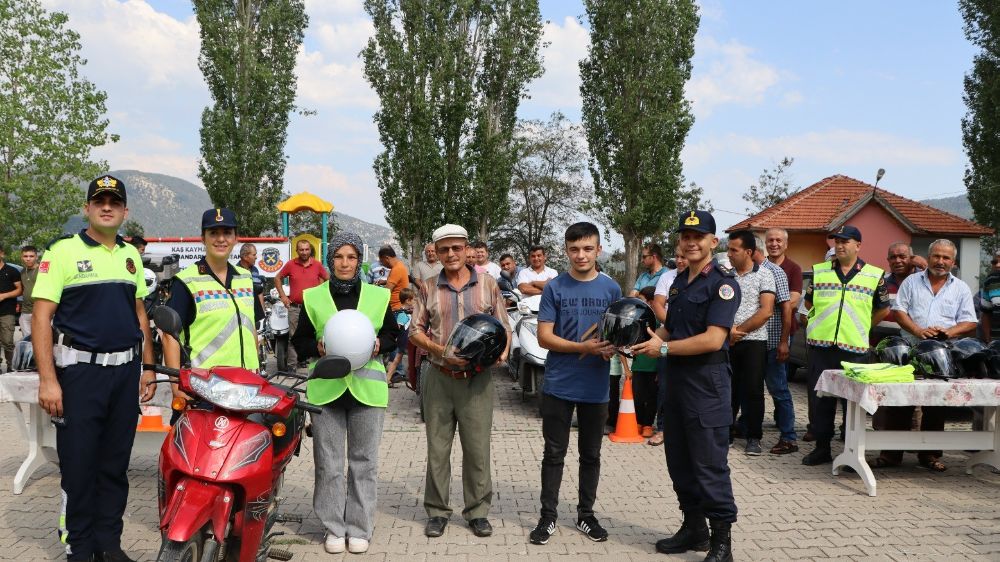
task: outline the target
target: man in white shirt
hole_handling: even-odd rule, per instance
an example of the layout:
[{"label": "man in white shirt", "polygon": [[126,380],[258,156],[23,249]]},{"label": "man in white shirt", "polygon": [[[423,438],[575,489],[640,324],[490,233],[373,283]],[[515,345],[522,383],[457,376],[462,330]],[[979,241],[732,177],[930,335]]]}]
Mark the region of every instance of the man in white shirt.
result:
[{"label": "man in white shirt", "polygon": [[540,244],[529,248],[529,267],[522,269],[518,274],[516,281],[517,287],[524,296],[529,296],[540,295],[546,283],[559,275],[554,269],[550,268],[545,265],[546,257],[545,250]]},{"label": "man in white shirt", "polygon": [[[911,274],[902,281],[892,306],[897,321],[903,331],[903,336],[912,342],[933,338],[948,339],[961,337],[975,333],[977,325],[971,291],[967,284],[951,273],[958,252],[951,240],[941,239],[932,243],[928,250],[928,268],[924,271]],[[910,429],[914,408],[910,406],[892,408],[891,414],[884,417],[884,429],[889,430],[905,431]],[[944,431],[945,408],[922,406],[921,431]],[[947,467],[940,461],[942,451],[920,451],[918,455],[918,462],[922,466],[936,472],[944,471]],[[902,451],[883,451],[873,464],[877,469],[899,465],[902,460]]]},{"label": "man in white shirt", "polygon": [[489,261],[488,248],[485,242],[478,241],[471,244],[471,246],[475,252],[475,256],[474,261],[476,265],[482,268],[496,280],[499,280],[501,272],[501,268],[498,264]]}]

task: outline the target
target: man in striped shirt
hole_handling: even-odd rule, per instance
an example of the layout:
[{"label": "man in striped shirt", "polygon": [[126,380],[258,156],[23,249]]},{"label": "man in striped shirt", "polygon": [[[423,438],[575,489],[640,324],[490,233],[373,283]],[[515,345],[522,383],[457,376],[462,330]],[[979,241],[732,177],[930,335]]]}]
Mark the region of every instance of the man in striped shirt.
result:
[{"label": "man in striped shirt", "polygon": [[474,375],[445,359],[445,346],[456,324],[467,316],[483,313],[495,316],[507,330],[507,346],[498,363],[506,361],[510,343],[510,329],[503,300],[496,282],[489,274],[478,272],[466,263],[466,255],[470,250],[466,228],[448,223],[434,231],[432,239],[443,269],[437,277],[427,279],[418,296],[409,330],[410,341],[429,353],[423,377],[422,395],[428,448],[424,507],[429,517],[424,534],[430,538],[443,535],[452,511],[449,502],[451,475],[450,457],[455,432],[458,425],[463,455],[463,491],[465,507],[462,513],[476,536],[484,537],[492,534],[492,528],[487,518],[493,495],[490,460],[490,446],[494,393],[490,369]]}]

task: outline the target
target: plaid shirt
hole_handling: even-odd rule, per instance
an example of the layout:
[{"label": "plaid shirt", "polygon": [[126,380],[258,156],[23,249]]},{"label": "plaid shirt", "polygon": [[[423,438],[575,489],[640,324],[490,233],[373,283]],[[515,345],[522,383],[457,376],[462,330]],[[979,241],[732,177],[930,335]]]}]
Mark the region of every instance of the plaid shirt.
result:
[{"label": "plaid shirt", "polygon": [[414,310],[409,329],[410,336],[419,333],[425,333],[436,343],[444,345],[458,322],[465,317],[479,313],[489,314],[498,319],[508,332],[511,330],[503,300],[496,282],[490,274],[479,274],[473,268],[466,266],[471,272],[470,280],[462,287],[456,289],[450,285],[443,269],[435,279],[435,284],[425,283],[415,300]]},{"label": "plaid shirt", "polygon": [[774,312],[766,324],[767,332],[767,349],[776,349],[781,339],[782,322],[781,313],[781,304],[790,300],[790,294],[787,276],[782,268],[765,259],[761,264],[761,268],[768,270],[773,274],[775,282],[776,291],[775,308]]}]

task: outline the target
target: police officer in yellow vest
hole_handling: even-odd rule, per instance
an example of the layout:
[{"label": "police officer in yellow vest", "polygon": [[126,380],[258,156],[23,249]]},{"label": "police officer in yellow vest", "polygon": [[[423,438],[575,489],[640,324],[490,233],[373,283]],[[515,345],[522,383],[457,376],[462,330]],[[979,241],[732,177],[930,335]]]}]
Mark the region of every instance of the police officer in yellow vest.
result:
[{"label": "police officer in yellow vest", "polygon": [[[216,366],[237,366],[253,370],[258,369],[257,339],[254,323],[254,302],[252,277],[250,272],[228,262],[236,243],[237,220],[234,213],[228,209],[216,208],[203,212],[201,234],[205,249],[204,257],[181,271],[174,279],[167,305],[177,311],[182,325],[181,339],[189,350],[191,367],[208,368]],[[169,334],[163,334],[164,364],[176,368],[180,365],[180,349],[177,342]],[[173,385],[174,397],[190,398]]]},{"label": "police officer in yellow vest", "polygon": [[363,241],[355,234],[341,231],[330,241],[327,260],[332,274],[329,280],[303,292],[303,309],[293,340],[298,349],[326,354],[322,341],[327,321],[340,310],[357,309],[371,321],[377,335],[370,362],[341,379],[315,379],[307,383],[307,401],[323,407],[323,413],[312,418],[315,472],[314,510],[326,529],[325,550],[332,554],[348,551],[355,553],[366,552],[373,534],[376,500],[378,453],[388,393],[385,368],[376,356],[393,350],[400,330],[389,307],[390,290],[360,281]]},{"label": "police officer in yellow vest", "polygon": [[808,388],[810,404],[810,423],[816,439],[816,448],[802,459],[804,465],[817,465],[833,462],[830,446],[834,433],[837,399],[816,396],[815,386],[823,371],[829,369],[841,369],[841,361],[866,362],[870,329],[888,314],[890,302],[885,285],[884,270],[866,263],[858,257],[862,238],[861,232],[855,226],[845,225],[828,235],[828,239],[833,239],[835,254],[831,261],[813,265],[813,283],[806,291],[805,305],[808,309],[806,331],[808,350]]}]

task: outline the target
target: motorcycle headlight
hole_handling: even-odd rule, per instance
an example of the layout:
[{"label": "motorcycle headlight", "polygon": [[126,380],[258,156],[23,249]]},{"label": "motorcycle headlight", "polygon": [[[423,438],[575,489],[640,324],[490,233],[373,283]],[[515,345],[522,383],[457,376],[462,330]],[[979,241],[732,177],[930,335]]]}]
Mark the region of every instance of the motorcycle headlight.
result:
[{"label": "motorcycle headlight", "polygon": [[523,315],[531,315],[531,310],[527,303],[523,302],[518,302],[517,307],[519,313]]},{"label": "motorcycle headlight", "polygon": [[255,385],[236,384],[212,374],[207,380],[197,376],[191,376],[189,380],[192,390],[204,399],[223,408],[236,411],[242,411],[269,410],[279,401],[279,397],[260,394],[260,387]]}]

